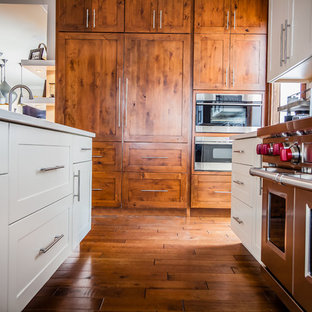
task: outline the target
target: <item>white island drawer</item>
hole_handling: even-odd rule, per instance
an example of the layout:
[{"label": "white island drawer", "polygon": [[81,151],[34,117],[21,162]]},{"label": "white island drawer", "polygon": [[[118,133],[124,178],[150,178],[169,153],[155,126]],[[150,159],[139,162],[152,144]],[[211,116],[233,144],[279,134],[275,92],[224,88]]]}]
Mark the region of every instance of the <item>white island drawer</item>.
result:
[{"label": "white island drawer", "polygon": [[8,153],[9,155],[8,147],[9,149],[8,142],[9,137],[8,130],[8,124],[3,122],[0,122],[0,174],[8,173]]},{"label": "white island drawer", "polygon": [[92,160],[92,138],[83,136],[73,135],[73,163],[78,163]]},{"label": "white island drawer", "polygon": [[9,226],[9,311],[21,311],[25,306],[47,281],[68,255],[70,251],[69,228],[69,214],[72,203],[72,196],[67,197],[48,207]]},{"label": "white island drawer", "polygon": [[71,139],[71,135],[33,128],[15,125],[11,125],[10,132],[10,162],[9,166],[10,174],[10,197],[9,195],[10,205],[9,222],[10,224],[72,193],[72,185],[73,181],[72,172],[72,165],[70,161]]},{"label": "white island drawer", "polygon": [[261,158],[260,156],[256,154],[256,145],[262,142],[262,140],[258,138],[249,138],[251,139],[235,140],[234,140],[232,148],[232,162],[254,166],[261,166]]}]

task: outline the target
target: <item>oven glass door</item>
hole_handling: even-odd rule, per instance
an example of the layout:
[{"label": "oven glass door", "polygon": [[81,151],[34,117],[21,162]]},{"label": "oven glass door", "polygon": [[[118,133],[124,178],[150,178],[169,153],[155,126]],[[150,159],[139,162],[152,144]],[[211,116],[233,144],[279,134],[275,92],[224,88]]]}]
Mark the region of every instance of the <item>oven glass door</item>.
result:
[{"label": "oven glass door", "polygon": [[221,126],[226,127],[261,127],[261,112],[262,110],[261,105],[214,105],[196,104],[196,126],[202,126],[217,127]]},{"label": "oven glass door", "polygon": [[231,171],[232,157],[232,144],[224,143],[225,144],[219,143],[211,143],[213,142],[207,143],[195,143],[195,170],[200,171]]}]

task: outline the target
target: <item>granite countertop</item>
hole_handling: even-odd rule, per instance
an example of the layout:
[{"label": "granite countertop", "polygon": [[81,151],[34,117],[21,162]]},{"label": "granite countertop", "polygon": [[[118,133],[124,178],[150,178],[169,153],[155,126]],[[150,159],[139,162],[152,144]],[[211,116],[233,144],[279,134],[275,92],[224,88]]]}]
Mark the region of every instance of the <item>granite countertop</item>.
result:
[{"label": "granite countertop", "polygon": [[67,133],[74,134],[82,136],[91,137],[95,137],[94,133],[74,128],[51,122],[41,119],[40,119],[17,113],[5,111],[0,109],[0,121],[18,124],[22,125],[35,127],[50,130]]},{"label": "granite countertop", "polygon": [[232,136],[231,135],[231,139],[236,140],[245,139],[252,138],[256,138],[257,136],[257,131],[252,131],[254,132],[250,132],[236,135]]}]

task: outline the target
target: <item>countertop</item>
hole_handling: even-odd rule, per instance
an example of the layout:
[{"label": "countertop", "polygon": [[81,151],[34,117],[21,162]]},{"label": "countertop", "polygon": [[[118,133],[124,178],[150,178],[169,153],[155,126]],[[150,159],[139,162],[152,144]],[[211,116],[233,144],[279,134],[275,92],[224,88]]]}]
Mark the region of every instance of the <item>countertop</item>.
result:
[{"label": "countertop", "polygon": [[232,136],[231,135],[231,139],[236,140],[245,139],[252,138],[256,138],[257,136],[257,131],[252,131],[254,132],[250,132],[236,135]]},{"label": "countertop", "polygon": [[51,122],[41,119],[40,119],[17,113],[5,111],[0,109],[0,121],[17,124],[35,127],[50,130],[67,133],[83,136],[90,137],[95,137],[94,133],[74,128]]}]

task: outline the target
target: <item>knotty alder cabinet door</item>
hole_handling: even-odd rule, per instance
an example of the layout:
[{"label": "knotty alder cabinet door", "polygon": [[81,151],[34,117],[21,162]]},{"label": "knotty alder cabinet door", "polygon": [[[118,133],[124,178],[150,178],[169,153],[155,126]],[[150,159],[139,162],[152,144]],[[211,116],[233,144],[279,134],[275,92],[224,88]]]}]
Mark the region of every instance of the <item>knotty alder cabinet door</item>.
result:
[{"label": "knotty alder cabinet door", "polygon": [[195,33],[228,33],[226,32],[237,33],[266,34],[267,28],[267,11],[268,7],[267,0],[252,0],[254,1],[246,0],[195,0]]},{"label": "knotty alder cabinet door", "polygon": [[57,122],[96,133],[96,141],[121,141],[122,135],[122,105],[121,100],[123,69],[123,36],[116,34],[89,34],[59,33],[58,38],[57,69],[57,96],[56,117]]},{"label": "knotty alder cabinet door", "polygon": [[125,86],[125,104],[124,137],[125,141],[152,142],[188,142],[190,111],[190,40],[188,35],[149,35],[126,35],[125,72],[124,82]]},{"label": "knotty alder cabinet door", "polygon": [[124,0],[57,0],[57,27],[58,31],[81,31],[86,32],[93,31],[100,32],[98,31],[113,32],[124,32]]},{"label": "knotty alder cabinet door", "polygon": [[154,0],[150,1],[142,0],[127,0],[125,7],[125,32],[147,32],[170,33],[191,33],[191,18],[192,0]]},{"label": "knotty alder cabinet door", "polygon": [[266,54],[266,35],[239,35],[217,34],[195,34],[194,45],[194,89],[246,90],[265,90]]}]

